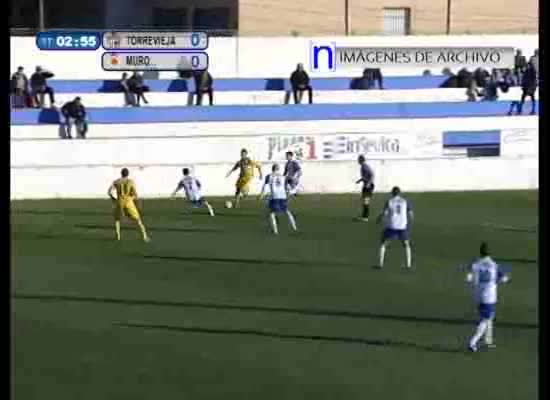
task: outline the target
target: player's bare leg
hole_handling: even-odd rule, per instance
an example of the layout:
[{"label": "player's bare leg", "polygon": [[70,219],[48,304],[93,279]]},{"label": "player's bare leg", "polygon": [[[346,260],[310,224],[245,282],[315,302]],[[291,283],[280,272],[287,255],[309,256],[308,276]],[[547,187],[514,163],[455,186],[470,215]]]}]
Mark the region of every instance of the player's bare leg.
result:
[{"label": "player's bare leg", "polygon": [[406,268],[409,269],[411,268],[412,264],[412,253],[410,244],[409,240],[405,240],[402,242],[405,250],[406,260]]},{"label": "player's bare leg", "polygon": [[120,241],[121,239],[121,229],[120,220],[118,219],[116,220],[115,221],[115,237],[117,241]]},{"label": "player's bare leg", "polygon": [[487,323],[487,326],[485,334],[485,343],[489,348],[493,348],[496,347],[493,340],[493,320],[489,319]]},{"label": "player's bare leg", "polygon": [[204,204],[206,208],[207,208],[210,215],[211,217],[215,216],[214,210],[212,206],[206,201],[205,200]]},{"label": "player's bare leg", "polygon": [[379,251],[379,261],[378,268],[383,268],[384,264],[386,250],[387,242],[385,241],[384,240],[381,244]]},{"label": "player's bare leg", "polygon": [[276,235],[278,235],[278,230],[276,214],[272,212],[269,216],[270,222],[272,229],[273,233]]},{"label": "player's bare leg", "polygon": [[240,202],[240,200],[243,195],[243,193],[241,189],[237,189],[234,200],[235,208],[239,208]]},{"label": "player's bare leg", "polygon": [[370,197],[366,197],[363,199],[363,203],[362,214],[361,218],[363,222],[368,222],[370,215]]},{"label": "player's bare leg", "polygon": [[482,319],[479,323],[474,334],[471,338],[469,344],[469,349],[474,352],[477,351],[478,347],[477,346],[478,342],[485,334],[488,326],[489,320],[485,319]]},{"label": "player's bare leg", "polygon": [[289,220],[290,225],[293,230],[296,231],[297,231],[297,227],[295,219],[293,215],[290,211],[291,210],[287,210],[286,213]]},{"label": "player's bare leg", "polygon": [[137,219],[136,222],[139,228],[142,235],[142,239],[146,242],[149,242],[150,240],[147,234],[146,229],[141,219]]}]

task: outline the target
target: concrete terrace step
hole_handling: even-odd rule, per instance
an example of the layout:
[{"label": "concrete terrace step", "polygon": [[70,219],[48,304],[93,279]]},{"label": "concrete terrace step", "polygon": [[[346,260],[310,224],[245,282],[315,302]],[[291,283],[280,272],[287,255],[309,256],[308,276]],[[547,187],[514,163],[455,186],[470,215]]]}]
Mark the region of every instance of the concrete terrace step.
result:
[{"label": "concrete terrace step", "polygon": [[[446,102],[460,102],[466,100],[466,89],[417,89],[415,90],[394,90],[340,91],[314,91],[313,96],[313,103],[320,104],[367,103]],[[293,98],[284,92],[274,91],[237,91],[233,92],[214,92],[214,105],[279,105],[293,103]],[[81,97],[86,107],[122,107],[124,103],[124,95],[120,93],[64,93],[56,95],[57,104],[61,105],[77,96]],[[141,105],[147,107],[158,107],[192,105],[195,98],[192,93],[170,92],[166,93],[152,92],[145,95],[150,105]],[[516,87],[511,89],[506,93],[501,93],[498,100],[518,100],[521,95],[521,89]],[[203,104],[208,104],[208,97],[204,95]],[[307,103],[307,95],[304,95],[303,101]]]},{"label": "concrete terrace step", "polygon": [[[510,101],[499,101],[497,102],[481,102],[411,103],[335,104],[292,105],[284,106],[224,106],[202,107],[162,107],[140,108],[88,108],[88,115],[90,124],[162,123],[204,121],[278,121],[311,120],[410,118],[436,118],[459,117],[488,116],[503,116],[509,111]],[[11,112],[11,125],[59,124],[60,120],[60,113],[53,108],[43,110],[16,110]],[[535,107],[538,113],[538,101]]]}]

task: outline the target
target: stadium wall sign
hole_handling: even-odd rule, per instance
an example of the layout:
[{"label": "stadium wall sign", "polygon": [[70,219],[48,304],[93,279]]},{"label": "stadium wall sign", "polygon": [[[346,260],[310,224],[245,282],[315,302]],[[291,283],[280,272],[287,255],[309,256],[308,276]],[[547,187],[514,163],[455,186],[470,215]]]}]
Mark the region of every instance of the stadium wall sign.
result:
[{"label": "stadium wall sign", "polygon": [[[538,157],[510,157],[453,158],[440,158],[377,160],[369,161],[377,176],[376,184],[378,192],[388,192],[393,185],[398,185],[408,192],[484,190],[538,189]],[[33,165],[11,169],[11,199],[86,198],[106,198],[105,189],[113,179],[119,176],[121,165],[112,164],[108,165],[82,165],[73,167],[59,166],[40,167]],[[334,161],[320,160],[304,163],[304,172],[302,183],[305,193],[359,193],[360,187],[354,183],[358,178],[358,169],[356,161]],[[136,183],[141,196],[151,198],[167,197],[173,190],[181,176],[181,163],[175,164],[135,165],[127,164]],[[231,196],[234,192],[236,176],[226,179],[225,175],[234,163],[212,163],[193,165],[193,172],[202,180],[205,196]],[[261,180],[257,179],[251,193],[256,194],[260,191]],[[263,164],[266,171],[270,164]]]},{"label": "stadium wall sign", "polygon": [[338,133],[330,135],[299,135],[200,137],[181,137],[111,139],[89,139],[85,141],[51,140],[11,140],[11,167],[54,167],[100,166],[111,165],[115,159],[118,164],[143,165],[171,164],[178,165],[184,163],[188,165],[199,164],[236,162],[242,148],[246,148],[252,157],[262,162],[271,161],[284,161],[286,151],[295,152],[299,159],[306,161],[318,160],[335,161],[355,161],[361,153],[369,159],[410,159],[430,157],[440,157],[442,153],[441,141],[436,139],[441,136],[441,131],[432,131],[433,141],[425,142],[426,134],[419,141],[416,134],[407,132],[391,133],[363,132],[355,133]]},{"label": "stadium wall sign", "polygon": [[[494,147],[500,149],[494,156],[538,156],[538,130],[534,128],[515,128],[484,131],[477,130],[465,131],[448,131],[427,128],[419,132],[343,132],[321,135],[283,134],[279,135],[197,136],[89,139],[85,141],[39,140],[11,140],[11,168],[102,166],[112,165],[115,159],[117,164],[140,165],[185,165],[227,163],[235,162],[242,148],[246,148],[254,158],[261,162],[284,161],[286,152],[292,150],[301,161],[355,161],[358,155],[363,154],[370,160],[438,158],[448,155],[448,150],[453,150],[452,156],[465,156],[469,154],[464,149],[481,145]],[[453,141],[449,142],[450,133],[454,137]]]}]

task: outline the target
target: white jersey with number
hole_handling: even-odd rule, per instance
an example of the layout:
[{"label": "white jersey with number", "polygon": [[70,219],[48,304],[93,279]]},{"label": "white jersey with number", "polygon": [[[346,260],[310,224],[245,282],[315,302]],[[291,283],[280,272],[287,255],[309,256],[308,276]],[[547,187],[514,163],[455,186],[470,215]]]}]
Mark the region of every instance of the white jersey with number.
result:
[{"label": "white jersey with number", "polygon": [[287,199],[287,185],[285,177],[279,173],[272,173],[268,175],[267,174],[264,185],[268,187],[269,191],[270,198],[279,200],[282,199]]},{"label": "white jersey with number", "polygon": [[191,176],[184,176],[181,180],[178,186],[179,189],[183,188],[186,194],[186,198],[190,201],[199,201],[202,197],[201,189],[201,185],[199,181],[195,178]]},{"label": "white jersey with number", "polygon": [[474,295],[476,302],[484,304],[495,304],[497,301],[497,289],[499,281],[501,277],[498,266],[489,256],[478,259],[472,263],[470,272],[474,289]]},{"label": "white jersey with number", "polygon": [[409,221],[409,214],[410,208],[409,204],[407,200],[400,196],[396,196],[391,198],[387,201],[384,213],[385,215],[385,226],[390,229],[397,230],[403,230],[407,229]]}]

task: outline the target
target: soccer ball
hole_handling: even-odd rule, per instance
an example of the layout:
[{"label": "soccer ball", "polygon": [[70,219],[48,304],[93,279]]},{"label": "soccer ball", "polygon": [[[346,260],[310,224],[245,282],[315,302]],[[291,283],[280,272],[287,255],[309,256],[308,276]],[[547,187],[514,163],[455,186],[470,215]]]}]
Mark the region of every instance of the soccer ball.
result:
[{"label": "soccer ball", "polygon": [[225,206],[227,209],[231,209],[233,206],[232,202],[231,201],[227,201],[225,202]]}]

